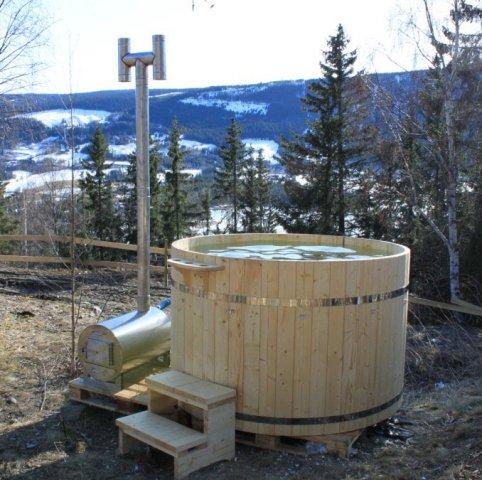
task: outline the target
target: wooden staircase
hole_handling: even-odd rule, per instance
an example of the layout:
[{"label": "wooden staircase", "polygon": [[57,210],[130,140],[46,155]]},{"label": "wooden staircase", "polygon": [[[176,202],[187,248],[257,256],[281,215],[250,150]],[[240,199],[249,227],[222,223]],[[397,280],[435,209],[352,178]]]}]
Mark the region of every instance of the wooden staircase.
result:
[{"label": "wooden staircase", "polygon": [[[229,460],[235,457],[235,391],[230,388],[199,379],[177,371],[171,371],[149,376],[146,380],[148,388],[148,410],[117,419],[116,423],[119,428],[119,453],[124,454],[130,451],[138,442],[143,442],[174,457],[174,479],[180,479],[199,469],[221,460]],[[177,416],[180,420],[183,415],[191,420],[192,428],[162,416],[173,412],[177,410]]]}]

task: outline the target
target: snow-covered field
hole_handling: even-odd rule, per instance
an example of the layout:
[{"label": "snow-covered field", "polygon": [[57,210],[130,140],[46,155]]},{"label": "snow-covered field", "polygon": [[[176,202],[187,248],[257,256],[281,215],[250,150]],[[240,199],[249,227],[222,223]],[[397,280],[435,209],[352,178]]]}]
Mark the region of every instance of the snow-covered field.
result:
[{"label": "snow-covered field", "polygon": [[[70,120],[71,114],[70,110],[56,109],[54,110],[48,110],[35,112],[19,115],[23,117],[36,119],[48,127],[52,128],[61,124],[64,122],[68,125],[70,124]],[[73,122],[75,126],[84,125],[94,122],[105,123],[107,119],[112,113],[102,110],[73,109]]]},{"label": "snow-covered field", "polygon": [[173,91],[175,92],[170,92],[159,94],[149,95],[150,98],[163,98],[175,96],[183,94],[183,92],[177,91]]},{"label": "snow-covered field", "polygon": [[[182,168],[181,173],[189,176],[194,177],[198,176],[202,174],[202,170],[200,169],[183,169]],[[158,181],[162,183],[165,181],[165,173],[162,172],[157,174]],[[167,170],[168,172],[171,170]]]},{"label": "snow-covered field", "polygon": [[[40,189],[44,189],[50,185],[55,186],[56,190],[59,184],[71,181],[72,172],[71,169],[61,169],[37,174],[32,174],[28,171],[18,170],[12,172],[12,178],[6,181],[5,193],[7,196],[15,193],[19,193],[25,190]],[[108,175],[113,172],[119,171],[126,172],[128,162],[110,162],[110,168],[105,169],[105,173]],[[85,177],[89,170],[85,169],[76,169],[74,172],[74,180],[77,181]]]},{"label": "snow-covered field", "polygon": [[242,140],[244,144],[248,147],[252,147],[256,151],[261,149],[264,157],[269,163],[274,164],[278,163],[274,157],[278,154],[279,147],[278,143],[272,140],[266,139],[247,138]]},{"label": "snow-covered field", "polygon": [[223,95],[236,96],[246,95],[248,93],[254,93],[261,92],[267,89],[267,85],[256,85],[252,86],[228,87],[224,87],[217,90],[213,90],[208,92],[203,92],[202,95],[209,98],[215,98]]},{"label": "snow-covered field", "polygon": [[135,142],[131,142],[127,144],[117,145],[111,145],[109,146],[109,150],[112,155],[116,157],[119,156],[126,156],[133,153],[135,151],[136,147],[136,146]]},{"label": "snow-covered field", "polygon": [[182,139],[181,141],[181,145],[187,149],[191,150],[204,151],[213,151],[217,148],[216,145],[212,144],[207,144],[192,140]]},{"label": "snow-covered field", "polygon": [[[70,164],[71,158],[71,154],[70,150],[59,148],[58,144],[59,138],[57,137],[49,137],[38,143],[34,143],[27,145],[20,144],[15,149],[5,150],[5,159],[10,162],[20,162],[28,160],[31,160],[35,162],[42,162],[49,158],[60,165],[65,165]],[[79,152],[89,144],[77,145],[74,157],[74,163],[76,163],[88,156],[87,154]]]},{"label": "snow-covered field", "polygon": [[238,114],[244,114],[248,113],[250,114],[267,115],[268,105],[267,103],[246,102],[230,100],[226,100],[207,98],[202,98],[201,96],[197,98],[190,97],[179,100],[183,103],[190,104],[196,106],[201,106],[219,108]]},{"label": "snow-covered field", "polygon": [[[70,181],[72,173],[70,169],[62,169],[64,170],[51,171],[39,174],[30,174],[30,172],[24,171],[17,171],[13,172],[13,178],[6,182],[5,194],[10,195],[21,192],[25,190],[36,189],[42,188],[50,184],[56,184]],[[74,170],[74,178],[76,181],[84,177],[87,171],[88,170]]]}]

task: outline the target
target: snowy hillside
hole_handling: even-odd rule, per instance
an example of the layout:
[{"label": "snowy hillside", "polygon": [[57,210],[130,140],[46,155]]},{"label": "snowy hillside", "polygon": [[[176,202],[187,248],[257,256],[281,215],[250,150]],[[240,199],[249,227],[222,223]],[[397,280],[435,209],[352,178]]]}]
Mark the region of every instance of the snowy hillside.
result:
[{"label": "snowy hillside", "polygon": [[[274,175],[283,175],[283,170],[276,160],[281,136],[289,136],[306,128],[306,113],[302,109],[300,98],[306,95],[308,80],[296,80],[259,84],[187,89],[150,89],[150,114],[151,134],[160,144],[162,155],[167,153],[169,130],[173,117],[177,117],[183,129],[182,145],[186,150],[185,168],[199,175],[211,177],[220,160],[216,150],[223,143],[228,124],[235,117],[241,126],[243,142],[256,151],[261,150]],[[70,123],[70,111],[64,107],[70,103],[66,95],[6,95],[17,112],[8,118],[12,125],[13,139],[0,149],[0,180],[9,180],[9,191],[25,188],[29,184],[34,185],[44,179],[35,176],[70,168],[72,155],[66,141],[65,127]],[[118,176],[126,166],[129,154],[135,153],[135,106],[134,90],[96,92],[76,94],[73,115],[76,145],[73,165],[79,172],[82,168],[82,160],[88,157],[88,145],[95,128],[100,124],[109,142],[108,160]],[[405,72],[373,76],[371,80],[377,87],[375,92],[384,89],[400,102],[406,101],[423,77],[424,72]],[[32,178],[14,178],[14,172],[27,171]],[[369,121],[376,124],[379,120],[374,112]]]},{"label": "snowy hillside", "polygon": [[[22,116],[35,119],[42,123],[46,126],[50,128],[57,126],[63,123],[70,124],[71,122],[71,112],[67,109],[57,109],[53,110],[40,111],[24,114]],[[73,125],[78,126],[85,125],[94,122],[105,123],[107,118],[111,115],[111,112],[100,110],[74,109],[73,108],[72,113]]]}]

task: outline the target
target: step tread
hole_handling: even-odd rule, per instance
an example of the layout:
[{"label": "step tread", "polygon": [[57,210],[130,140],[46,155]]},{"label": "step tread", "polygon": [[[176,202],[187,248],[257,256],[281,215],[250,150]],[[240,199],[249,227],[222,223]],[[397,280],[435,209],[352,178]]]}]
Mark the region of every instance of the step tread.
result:
[{"label": "step tread", "polygon": [[164,394],[173,396],[179,400],[195,404],[202,407],[208,407],[214,404],[218,404],[235,398],[236,394],[234,389],[197,378],[181,372],[171,370],[171,371],[159,374],[155,374],[150,376],[146,379],[150,389]]},{"label": "step tread", "polygon": [[116,424],[124,433],[165,452],[174,455],[198,446],[207,445],[207,436],[204,434],[161,416],[147,411],[143,411],[138,413],[117,419]]}]

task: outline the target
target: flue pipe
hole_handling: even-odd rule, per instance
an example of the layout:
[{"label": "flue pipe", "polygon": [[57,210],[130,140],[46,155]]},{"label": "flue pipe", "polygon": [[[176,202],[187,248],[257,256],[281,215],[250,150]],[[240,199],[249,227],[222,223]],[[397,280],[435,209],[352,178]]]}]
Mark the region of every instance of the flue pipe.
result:
[{"label": "flue pipe", "polygon": [[147,312],[150,307],[150,189],[149,156],[149,103],[147,69],[149,65],[154,65],[154,79],[165,79],[165,58],[164,35],[153,35],[153,52],[145,52],[133,53],[129,52],[131,41],[127,38],[119,38],[118,43],[118,78],[120,82],[130,82],[130,68],[135,66],[136,80],[136,164],[137,174],[136,178],[137,200],[137,244],[138,280],[137,308],[138,312]]}]

